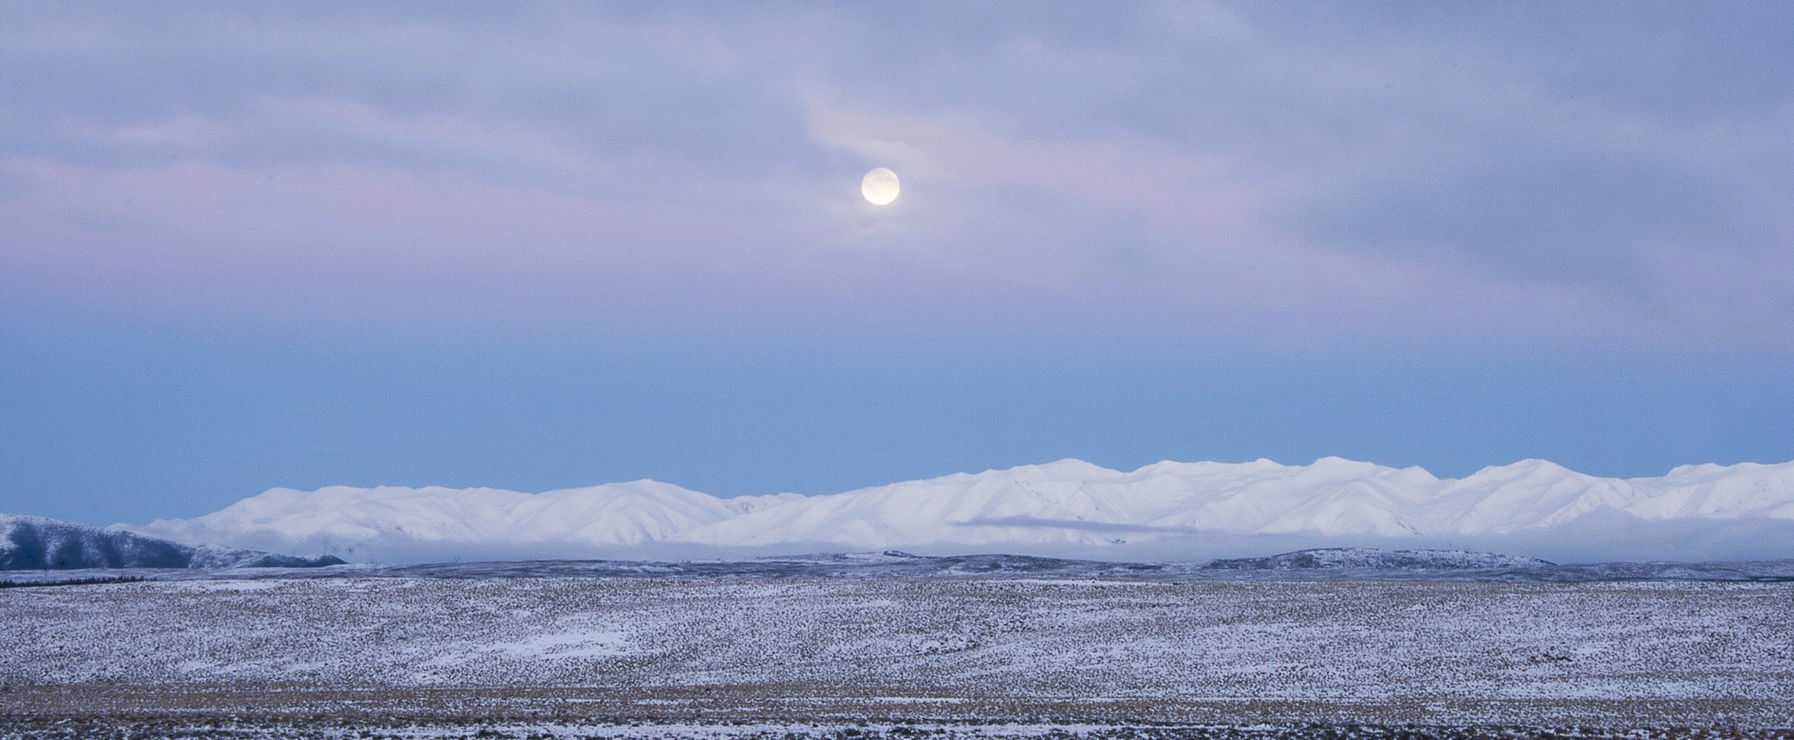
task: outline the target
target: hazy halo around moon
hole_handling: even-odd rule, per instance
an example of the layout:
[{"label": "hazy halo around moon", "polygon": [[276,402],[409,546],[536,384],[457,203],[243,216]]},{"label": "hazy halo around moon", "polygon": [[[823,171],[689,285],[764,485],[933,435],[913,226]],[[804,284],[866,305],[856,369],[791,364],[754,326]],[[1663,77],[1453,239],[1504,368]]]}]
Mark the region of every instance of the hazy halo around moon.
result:
[{"label": "hazy halo around moon", "polygon": [[883,167],[877,167],[868,172],[862,180],[861,187],[862,194],[867,201],[875,205],[887,205],[897,199],[900,191],[900,184],[897,175],[890,169]]}]

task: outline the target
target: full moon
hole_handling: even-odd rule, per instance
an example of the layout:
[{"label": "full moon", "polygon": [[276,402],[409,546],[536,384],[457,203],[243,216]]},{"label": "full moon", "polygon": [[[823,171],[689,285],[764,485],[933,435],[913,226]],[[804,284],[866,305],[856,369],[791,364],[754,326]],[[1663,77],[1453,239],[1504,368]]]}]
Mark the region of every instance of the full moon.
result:
[{"label": "full moon", "polygon": [[888,205],[898,198],[900,190],[899,179],[893,171],[884,167],[877,167],[868,172],[864,177],[861,184],[861,193],[867,201],[875,205]]}]

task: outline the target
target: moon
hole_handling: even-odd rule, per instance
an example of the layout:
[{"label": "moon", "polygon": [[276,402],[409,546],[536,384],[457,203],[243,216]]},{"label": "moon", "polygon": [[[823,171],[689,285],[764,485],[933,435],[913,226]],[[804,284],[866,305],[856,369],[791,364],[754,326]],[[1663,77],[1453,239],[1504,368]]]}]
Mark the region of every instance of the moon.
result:
[{"label": "moon", "polygon": [[881,206],[890,204],[897,199],[900,191],[900,184],[896,173],[886,167],[878,167],[869,171],[862,180],[861,187],[862,196],[870,203]]}]

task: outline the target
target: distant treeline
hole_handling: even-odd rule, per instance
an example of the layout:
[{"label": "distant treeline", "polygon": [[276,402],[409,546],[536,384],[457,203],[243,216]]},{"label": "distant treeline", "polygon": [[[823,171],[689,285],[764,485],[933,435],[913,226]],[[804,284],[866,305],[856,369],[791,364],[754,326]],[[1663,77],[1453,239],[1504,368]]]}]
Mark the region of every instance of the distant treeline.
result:
[{"label": "distant treeline", "polygon": [[19,581],[5,580],[0,580],[0,589],[61,586],[74,585],[85,585],[127,583],[146,581],[151,579],[135,576],[113,576],[109,577],[92,577],[56,580]]}]

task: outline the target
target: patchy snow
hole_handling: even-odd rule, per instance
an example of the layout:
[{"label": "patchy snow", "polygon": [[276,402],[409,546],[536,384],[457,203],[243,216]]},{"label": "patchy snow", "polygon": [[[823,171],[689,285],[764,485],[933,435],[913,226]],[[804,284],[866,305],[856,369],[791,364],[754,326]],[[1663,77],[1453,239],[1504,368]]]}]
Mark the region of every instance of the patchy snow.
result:
[{"label": "patchy snow", "polygon": [[[1444,727],[1433,725],[1395,725],[1268,723],[1223,724],[976,721],[763,721],[736,719],[716,722],[664,721],[619,723],[555,722],[380,723],[376,726],[236,721],[200,725],[165,721],[161,727],[128,724],[105,736],[138,740],[284,737],[296,740],[339,740],[352,737],[385,740],[464,740],[469,737],[502,740],[656,740],[912,740],[916,738],[1011,740],[1302,740],[1323,737],[1339,740],[1501,740],[1676,740],[1693,736],[1733,740],[1782,740],[1786,731],[1729,727],[1691,735],[1687,728],[1649,727],[1618,729],[1571,726]],[[36,727],[32,737],[93,739],[90,727],[51,725]],[[0,731],[8,724],[0,718]]]},{"label": "patchy snow", "polygon": [[612,657],[628,653],[628,634],[619,630],[593,629],[581,631],[543,633],[512,642],[497,643],[490,646],[492,651],[517,657],[537,659],[583,659]]},{"label": "patchy snow", "polygon": [[[1616,700],[1768,700],[1794,694],[1794,634],[1785,627],[1794,588],[1785,583],[1464,583],[1429,581],[1154,581],[1118,587],[1099,581],[919,579],[543,579],[313,579],[272,581],[280,586],[244,591],[240,582],[195,581],[9,590],[0,595],[0,685],[246,685],[296,682],[335,687],[589,686],[650,691],[658,687],[729,687],[732,691],[815,692],[816,696],[968,698],[1133,696],[1185,700],[1224,698],[1367,701],[1394,695],[1441,701],[1601,698]],[[677,693],[634,698],[678,699]]]}]

